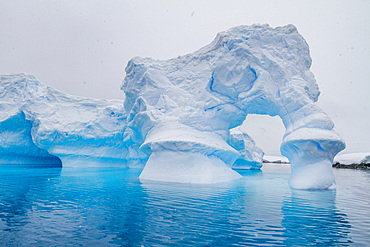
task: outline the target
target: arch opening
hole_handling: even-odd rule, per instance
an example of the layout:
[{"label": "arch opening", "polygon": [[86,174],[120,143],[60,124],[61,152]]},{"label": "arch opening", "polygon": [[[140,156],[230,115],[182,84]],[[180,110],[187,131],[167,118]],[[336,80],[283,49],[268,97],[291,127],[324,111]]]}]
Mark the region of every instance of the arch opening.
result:
[{"label": "arch opening", "polygon": [[281,157],[280,148],[285,131],[284,125],[280,117],[276,116],[272,117],[268,115],[250,114],[246,117],[243,123],[239,128],[244,132],[248,134],[255,142],[257,147],[259,147],[264,153],[265,157],[271,156],[272,157]]}]

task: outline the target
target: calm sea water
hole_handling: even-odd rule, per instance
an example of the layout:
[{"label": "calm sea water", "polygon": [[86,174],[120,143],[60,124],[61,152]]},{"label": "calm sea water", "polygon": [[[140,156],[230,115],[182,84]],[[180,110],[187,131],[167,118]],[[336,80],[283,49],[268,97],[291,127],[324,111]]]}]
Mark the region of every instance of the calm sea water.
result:
[{"label": "calm sea water", "polygon": [[244,178],[230,183],[202,186],[145,182],[140,182],[138,178],[140,170],[111,168],[58,169],[52,168],[40,169],[0,167],[0,245],[5,246],[369,246],[370,242],[370,172],[364,171],[335,169],[337,181],[337,190],[329,191],[303,191],[290,189],[288,185],[289,167],[266,165],[262,171],[242,171]]}]

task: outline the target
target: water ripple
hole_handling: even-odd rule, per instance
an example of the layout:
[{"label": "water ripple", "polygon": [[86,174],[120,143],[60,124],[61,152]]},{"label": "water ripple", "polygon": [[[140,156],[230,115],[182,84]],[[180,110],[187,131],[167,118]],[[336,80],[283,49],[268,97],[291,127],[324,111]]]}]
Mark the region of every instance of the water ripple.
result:
[{"label": "water ripple", "polygon": [[0,169],[0,243],[5,246],[29,245],[46,246],[239,246],[309,246],[313,245],[326,246],[365,246],[369,241],[370,217],[368,213],[370,201],[366,188],[370,186],[370,173],[350,170],[336,170],[337,184],[337,191],[303,191],[291,190],[287,183],[290,171],[267,169],[262,172],[242,172],[243,179],[233,182],[215,185],[186,185],[166,183],[141,182],[138,178],[140,171],[125,169],[54,169]]}]

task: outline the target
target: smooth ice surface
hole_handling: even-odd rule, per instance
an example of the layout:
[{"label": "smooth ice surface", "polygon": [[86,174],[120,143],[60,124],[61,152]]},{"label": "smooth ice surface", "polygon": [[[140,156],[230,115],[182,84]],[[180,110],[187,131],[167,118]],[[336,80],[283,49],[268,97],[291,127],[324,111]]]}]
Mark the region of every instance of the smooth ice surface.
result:
[{"label": "smooth ice surface", "polygon": [[[138,143],[142,143],[148,154],[162,150],[183,151],[201,153],[208,157],[215,156],[224,161],[229,167],[252,168],[251,164],[255,162],[254,168],[261,165],[257,163],[262,160],[262,152],[255,147],[253,140],[246,135],[230,132],[230,129],[240,126],[248,114],[266,114],[272,116],[278,115],[283,121],[286,131],[281,147],[282,154],[288,158],[292,166],[291,187],[306,189],[322,189],[334,186],[334,178],[332,168],[327,165],[332,162],[335,155],[345,147],[344,142],[333,129],[334,125],[328,116],[315,104],[320,93],[313,74],[310,70],[311,62],[308,45],[293,25],[272,28],[267,25],[238,26],[225,32],[220,32],[212,43],[191,54],[163,61],[146,58],[135,58],[130,61],[126,69],[126,76],[122,88],[126,96],[124,104],[128,116],[129,136]],[[215,146],[216,135],[220,138]],[[240,157],[234,156],[236,150]],[[172,126],[178,126],[174,132]],[[315,177],[319,172],[320,178]],[[142,174],[143,179],[147,174]]]}]

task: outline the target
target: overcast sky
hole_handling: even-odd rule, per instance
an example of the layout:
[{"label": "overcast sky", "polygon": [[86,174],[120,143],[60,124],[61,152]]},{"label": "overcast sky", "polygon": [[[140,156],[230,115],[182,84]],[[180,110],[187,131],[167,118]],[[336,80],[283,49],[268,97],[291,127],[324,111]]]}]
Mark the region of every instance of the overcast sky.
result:
[{"label": "overcast sky", "polygon": [[[0,73],[19,73],[23,72],[35,75],[40,81],[57,89],[71,94],[91,97],[124,99],[120,86],[125,75],[124,69],[129,59],[136,56],[166,59],[190,53],[210,43],[215,37],[217,33],[238,25],[249,25],[255,23],[266,23],[274,27],[293,23],[309,44],[313,61],[312,70],[316,77],[321,93],[318,104],[326,111],[336,124],[336,129],[348,144],[345,152],[359,152],[370,151],[370,0],[330,1],[321,0],[299,1],[225,1],[174,1],[129,1],[57,0],[33,1],[0,0]],[[278,154],[281,140],[285,129],[278,118],[248,116],[246,123],[248,132],[264,150],[267,154]]]}]

